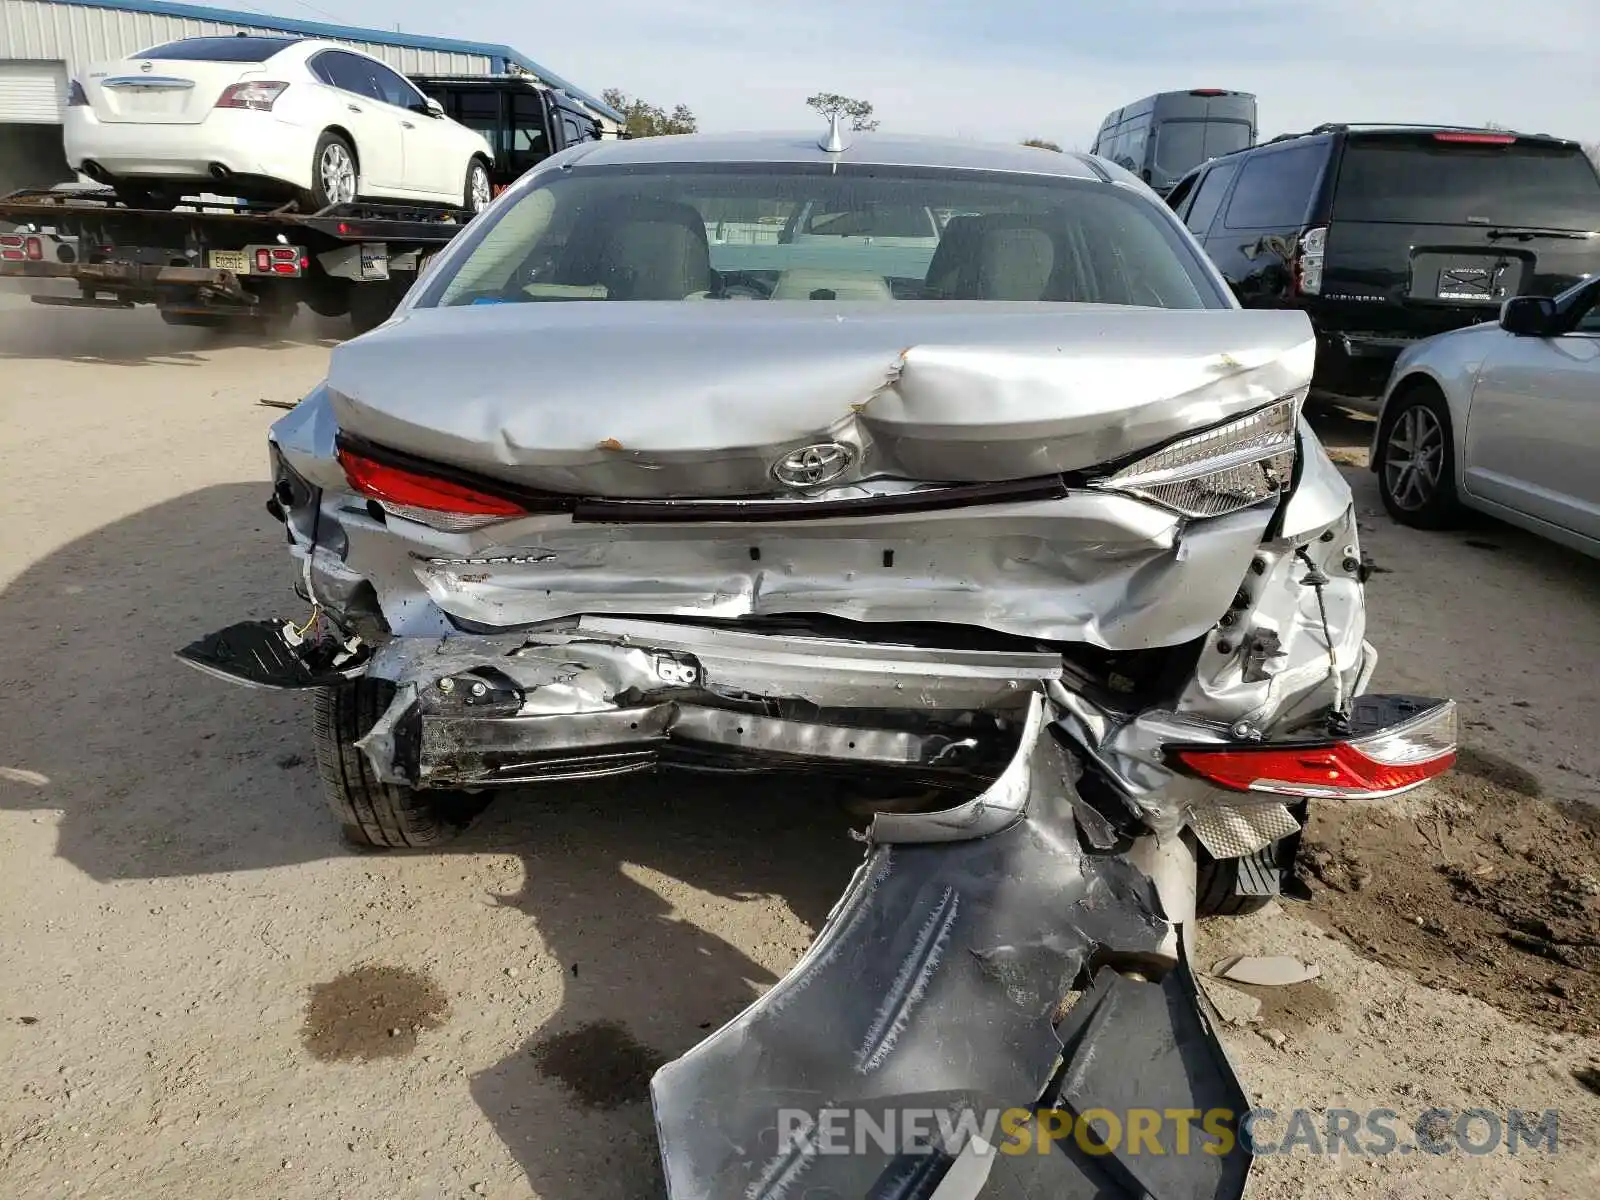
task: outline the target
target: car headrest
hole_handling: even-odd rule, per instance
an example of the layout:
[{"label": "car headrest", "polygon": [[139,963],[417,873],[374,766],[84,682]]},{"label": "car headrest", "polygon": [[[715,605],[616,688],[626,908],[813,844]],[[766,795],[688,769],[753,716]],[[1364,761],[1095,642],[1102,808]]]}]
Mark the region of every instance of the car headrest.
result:
[{"label": "car headrest", "polygon": [[1057,233],[1050,222],[1018,214],[990,214],[951,217],[925,276],[928,296],[946,299],[1036,301],[1053,298],[1051,284],[1057,275],[1058,255]]}]

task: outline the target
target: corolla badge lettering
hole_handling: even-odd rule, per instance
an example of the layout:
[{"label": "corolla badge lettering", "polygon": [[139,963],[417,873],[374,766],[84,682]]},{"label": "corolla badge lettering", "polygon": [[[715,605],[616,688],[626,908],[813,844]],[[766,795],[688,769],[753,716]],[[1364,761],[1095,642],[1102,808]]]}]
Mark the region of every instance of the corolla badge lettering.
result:
[{"label": "corolla badge lettering", "polygon": [[849,446],[834,442],[808,445],[789,452],[776,462],[771,472],[777,481],[791,488],[810,488],[835,480],[845,472],[853,460],[853,452]]}]

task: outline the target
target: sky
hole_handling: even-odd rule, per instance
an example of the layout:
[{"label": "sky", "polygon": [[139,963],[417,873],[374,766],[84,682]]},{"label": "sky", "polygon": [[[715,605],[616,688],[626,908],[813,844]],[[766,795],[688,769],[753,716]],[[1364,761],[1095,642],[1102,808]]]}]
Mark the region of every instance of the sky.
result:
[{"label": "sky", "polygon": [[1014,0],[998,6],[978,0],[732,0],[590,0],[559,6],[503,0],[253,0],[237,7],[435,35],[505,43],[594,95],[612,85],[665,108],[687,103],[707,131],[809,128],[805,97],[820,90],[870,100],[885,130],[1010,141],[1037,136],[1086,150],[1107,111],[1156,91],[1217,86],[1256,93],[1263,138],[1331,121],[1502,125],[1600,142],[1600,0],[1106,0]]}]

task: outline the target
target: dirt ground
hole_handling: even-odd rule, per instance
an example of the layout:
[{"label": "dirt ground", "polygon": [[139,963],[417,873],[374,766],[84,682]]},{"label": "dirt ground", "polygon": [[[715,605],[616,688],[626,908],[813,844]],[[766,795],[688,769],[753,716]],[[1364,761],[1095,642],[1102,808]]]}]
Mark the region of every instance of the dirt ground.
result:
[{"label": "dirt ground", "polygon": [[[302,322],[283,343],[245,344],[160,325],[151,312],[52,312],[7,292],[0,306],[0,884],[0,1195],[10,1200],[217,1195],[239,1200],[482,1196],[568,1200],[660,1194],[646,1085],[654,1066],[686,1049],[787,971],[825,915],[860,854],[837,811],[733,783],[689,790],[642,781],[570,788],[535,803],[508,796],[444,853],[372,856],[343,848],[317,791],[302,699],[225,687],[177,665],[172,649],[224,620],[277,614],[293,603],[278,528],[266,514],[264,430],[280,413],[258,401],[293,399],[320,376],[335,330]],[[1259,991],[1260,1017],[1225,1029],[1230,1054],[1254,1099],[1273,1110],[1390,1107],[1409,1121],[1427,1109],[1559,1110],[1559,1152],[1322,1157],[1301,1151],[1258,1159],[1251,1199],[1600,1195],[1600,967],[1596,824],[1582,808],[1600,789],[1594,666],[1600,659],[1600,566],[1497,525],[1426,537],[1390,525],[1364,472],[1352,467],[1367,547],[1383,570],[1370,583],[1371,637],[1384,655],[1375,686],[1457,696],[1465,718],[1463,769],[1445,784],[1385,806],[1321,806],[1304,854],[1312,899],[1202,930],[1202,965],[1239,953],[1293,953],[1321,967],[1313,983]],[[1369,427],[1339,414],[1320,418],[1329,441],[1356,462]]]}]

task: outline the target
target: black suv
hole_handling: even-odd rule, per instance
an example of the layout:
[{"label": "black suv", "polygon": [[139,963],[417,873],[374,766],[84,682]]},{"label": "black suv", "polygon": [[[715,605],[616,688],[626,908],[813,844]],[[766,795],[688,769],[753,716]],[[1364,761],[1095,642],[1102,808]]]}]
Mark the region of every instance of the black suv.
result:
[{"label": "black suv", "polygon": [[1500,130],[1402,126],[1322,125],[1306,134],[1288,135],[1208,162],[1177,183],[1167,200],[1198,238],[1246,307],[1294,307],[1306,311],[1319,335],[1315,385],[1329,392],[1365,398],[1379,393],[1396,356],[1410,342],[1447,330],[1496,318],[1502,301],[1517,294],[1553,295],[1600,269],[1600,176],[1577,142]]}]

